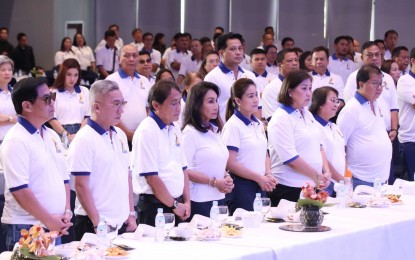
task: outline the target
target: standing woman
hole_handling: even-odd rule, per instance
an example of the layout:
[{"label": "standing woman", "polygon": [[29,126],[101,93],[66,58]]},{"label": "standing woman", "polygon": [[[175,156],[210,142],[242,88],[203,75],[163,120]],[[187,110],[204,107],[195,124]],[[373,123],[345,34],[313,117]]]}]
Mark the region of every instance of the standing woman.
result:
[{"label": "standing woman", "polygon": [[318,184],[322,188],[326,188],[330,183],[331,174],[329,170],[322,144],[321,134],[316,121],[311,113],[305,109],[309,104],[311,99],[312,79],[310,75],[301,69],[287,74],[282,84],[281,90],[278,97],[278,101],[281,105],[274,113],[268,125],[269,148],[271,159],[271,172],[277,178],[279,185],[270,194],[272,206],[277,206],[280,200],[284,199],[296,202],[300,198],[301,187],[307,182]]},{"label": "standing woman", "polygon": [[183,124],[185,111],[185,107],[188,95],[190,94],[190,90],[198,83],[203,81],[203,78],[200,73],[195,72],[191,72],[186,75],[186,76],[184,80],[184,89],[182,93],[181,106],[181,110],[180,114],[179,119],[177,122],[180,128],[183,128]]},{"label": "standing woman", "polygon": [[397,86],[397,82],[401,75],[401,72],[398,65],[395,61],[391,60],[387,60],[383,62],[380,69],[384,72],[388,74],[393,78],[395,84],[395,88]]},{"label": "standing woman", "polygon": [[[334,87],[324,86],[313,91],[312,98],[312,102],[309,110],[313,115],[318,124],[322,137],[329,168],[332,175],[332,179],[337,182],[344,179],[344,174],[346,170],[346,163],[345,144],[342,133],[336,124],[329,120],[335,116],[340,102],[338,98],[338,92]],[[334,185],[332,181],[327,189],[330,195],[332,195]]]},{"label": "standing woman", "polygon": [[12,60],[8,57],[4,55],[0,55],[0,144],[1,144],[6,134],[9,130],[17,121],[17,117],[11,97],[12,89],[11,85],[9,83],[13,76],[14,64]]},{"label": "standing woman", "polygon": [[216,67],[217,67],[220,61],[218,52],[213,51],[208,51],[204,56],[199,72],[202,76],[203,78],[212,70]]},{"label": "standing woman", "polygon": [[89,82],[89,84],[92,84],[98,76],[95,72],[96,70],[96,63],[93,51],[87,44],[84,37],[81,33],[74,34],[72,50],[76,55],[81,67],[81,78]]},{"label": "standing woman", "polygon": [[61,44],[60,49],[55,55],[55,66],[57,71],[59,71],[61,65],[64,61],[65,60],[71,58],[77,59],[77,57],[75,53],[72,49],[72,42],[70,38],[68,37],[64,37],[62,40]]},{"label": "standing woman", "polygon": [[232,191],[233,185],[232,179],[226,171],[226,165],[228,158],[228,152],[226,147],[221,138],[220,133],[222,129],[222,123],[219,116],[217,99],[219,94],[219,89],[215,84],[208,82],[201,82],[194,86],[189,94],[186,102],[183,135],[183,149],[188,165],[188,172],[191,183],[190,190],[190,195],[192,212],[191,216],[198,214],[209,217],[211,207],[213,201],[218,201],[219,205],[225,205],[225,194]]},{"label": "standing woman", "polygon": [[254,115],[258,110],[259,97],[256,86],[251,79],[243,78],[236,81],[231,88],[231,96],[227,104],[226,115],[227,122],[224,126],[222,137],[229,153],[229,158],[227,164],[227,169],[229,170],[234,181],[235,186],[233,190],[227,197],[229,201],[229,208],[231,215],[238,208],[242,208],[249,211],[253,211],[253,203],[256,193],[260,193],[263,191],[271,192],[275,187],[278,181],[270,174],[270,161],[267,152],[267,142],[264,129],[261,121],[257,119]]},{"label": "standing woman", "polygon": [[150,108],[149,116],[142,121],[133,136],[132,163],[132,170],[134,178],[138,178],[138,187],[134,188],[139,191],[138,214],[140,223],[154,226],[158,207],[163,209],[165,213],[174,213],[176,216],[176,224],[187,219],[190,215],[189,181],[187,173],[187,164],[182,151],[181,133],[179,128],[174,122],[178,120],[180,109],[180,104],[181,94],[180,90],[174,81],[164,80],[159,80],[150,90],[148,99]]},{"label": "standing woman", "polygon": [[71,58],[64,61],[56,79],[52,91],[56,93],[56,99],[54,103],[55,111],[55,117],[49,121],[50,124],[55,131],[63,138],[68,137],[69,141],[71,141],[82,125],[83,126],[86,122],[86,118],[90,116],[89,95],[89,89],[79,85],[80,81],[80,66],[77,60]]}]

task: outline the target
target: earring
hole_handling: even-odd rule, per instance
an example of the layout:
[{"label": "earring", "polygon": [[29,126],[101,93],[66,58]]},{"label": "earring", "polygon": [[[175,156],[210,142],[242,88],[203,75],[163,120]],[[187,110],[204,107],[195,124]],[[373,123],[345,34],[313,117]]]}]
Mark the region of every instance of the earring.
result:
[{"label": "earring", "polygon": [[292,97],[291,93],[289,93],[289,97]]}]

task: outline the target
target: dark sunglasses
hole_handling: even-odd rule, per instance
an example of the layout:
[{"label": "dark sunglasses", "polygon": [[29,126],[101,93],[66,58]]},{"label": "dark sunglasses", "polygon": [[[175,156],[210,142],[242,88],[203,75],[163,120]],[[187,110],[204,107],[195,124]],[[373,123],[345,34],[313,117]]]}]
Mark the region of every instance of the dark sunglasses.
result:
[{"label": "dark sunglasses", "polygon": [[144,60],[139,60],[139,62],[140,64],[151,63],[151,58]]},{"label": "dark sunglasses", "polygon": [[31,101],[35,101],[37,99],[41,99],[45,101],[47,105],[50,105],[53,99],[54,102],[56,99],[56,92],[50,92],[50,94],[49,95],[45,95],[40,97],[38,97],[35,99],[29,100]]}]

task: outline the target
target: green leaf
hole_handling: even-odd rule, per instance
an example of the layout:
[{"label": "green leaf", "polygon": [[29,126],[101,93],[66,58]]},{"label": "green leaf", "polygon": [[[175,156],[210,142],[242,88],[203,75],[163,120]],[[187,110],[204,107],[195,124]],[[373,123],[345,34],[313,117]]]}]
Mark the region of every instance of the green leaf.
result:
[{"label": "green leaf", "polygon": [[301,207],[309,205],[311,206],[315,206],[319,208],[323,207],[324,205],[324,203],[320,201],[315,200],[308,198],[304,199],[299,199],[298,201],[298,205]]}]

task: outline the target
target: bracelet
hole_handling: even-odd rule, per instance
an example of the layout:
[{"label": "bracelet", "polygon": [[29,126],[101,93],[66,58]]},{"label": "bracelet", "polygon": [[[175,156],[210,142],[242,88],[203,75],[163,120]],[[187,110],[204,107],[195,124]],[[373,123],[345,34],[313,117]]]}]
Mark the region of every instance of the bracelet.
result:
[{"label": "bracelet", "polygon": [[397,129],[392,129],[388,132],[396,131],[397,133]]},{"label": "bracelet", "polygon": [[213,177],[213,183],[212,187],[215,187],[216,183],[216,177]]},{"label": "bracelet", "polygon": [[11,116],[9,116],[9,121],[7,122],[12,123],[13,121],[13,117]]},{"label": "bracelet", "polygon": [[211,186],[211,182],[212,178],[209,178],[208,186]]}]

